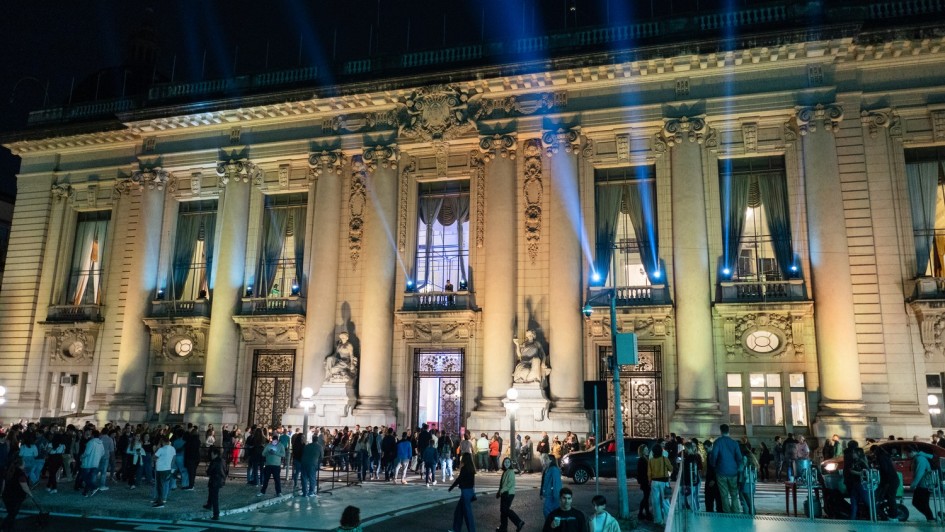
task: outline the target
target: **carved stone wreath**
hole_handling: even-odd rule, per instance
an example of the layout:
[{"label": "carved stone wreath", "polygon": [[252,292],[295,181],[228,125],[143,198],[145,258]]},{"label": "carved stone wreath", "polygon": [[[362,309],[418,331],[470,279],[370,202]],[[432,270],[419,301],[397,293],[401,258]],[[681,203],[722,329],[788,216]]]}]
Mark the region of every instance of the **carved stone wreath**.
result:
[{"label": "carved stone wreath", "polygon": [[61,330],[55,337],[54,348],[52,355],[53,360],[64,361],[70,361],[91,360],[93,355],[94,347],[94,336],[87,330],[75,328]]},{"label": "carved stone wreath", "polygon": [[468,93],[447,85],[436,85],[418,89],[405,99],[401,121],[401,134],[407,137],[419,138],[423,140],[446,140],[461,136],[476,127],[469,119],[468,106]]},{"label": "carved stone wreath", "polygon": [[793,356],[797,354],[797,347],[794,342],[793,323],[792,317],[788,315],[758,313],[760,314],[748,314],[726,321],[726,327],[734,327],[731,335],[727,334],[726,350],[729,358],[734,358],[739,347],[746,356],[753,357],[780,357],[786,355]]},{"label": "carved stone wreath", "polygon": [[195,356],[202,354],[202,347],[199,342],[201,336],[195,328],[191,326],[173,326],[161,331],[161,347],[160,356],[167,359],[174,360],[188,359]]}]

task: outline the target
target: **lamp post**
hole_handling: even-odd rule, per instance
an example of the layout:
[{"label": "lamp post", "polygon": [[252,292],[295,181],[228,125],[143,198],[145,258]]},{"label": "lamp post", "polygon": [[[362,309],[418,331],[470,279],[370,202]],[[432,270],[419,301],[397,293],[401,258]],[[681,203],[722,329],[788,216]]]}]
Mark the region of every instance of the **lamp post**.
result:
[{"label": "lamp post", "polygon": [[302,400],[299,402],[304,411],[303,426],[303,434],[304,440],[307,444],[309,441],[309,410],[313,403],[312,398],[314,393],[311,387],[304,387],[301,391]]},{"label": "lamp post", "polygon": [[610,313],[612,354],[609,360],[609,366],[612,374],[615,403],[614,410],[614,421],[616,452],[617,496],[620,519],[629,519],[630,513],[627,487],[626,462],[624,439],[624,430],[622,416],[622,402],[620,376],[620,366],[618,362],[617,349],[618,344],[617,338],[616,289],[612,287],[590,297],[586,302],[582,312],[587,319],[593,312],[592,303],[605,295],[609,298]]},{"label": "lamp post", "polygon": [[520,405],[516,402],[519,394],[518,390],[511,386],[507,391],[505,400],[503,402],[509,416],[510,426],[510,431],[509,454],[513,464],[518,463],[514,456],[515,448],[515,440],[516,436],[515,429],[515,414]]}]

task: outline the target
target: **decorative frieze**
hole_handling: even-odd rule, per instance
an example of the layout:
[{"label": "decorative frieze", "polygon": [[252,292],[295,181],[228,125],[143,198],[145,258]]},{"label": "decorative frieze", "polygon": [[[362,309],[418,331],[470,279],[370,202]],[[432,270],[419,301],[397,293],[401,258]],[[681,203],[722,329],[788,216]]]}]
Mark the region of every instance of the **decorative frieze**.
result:
[{"label": "decorative frieze", "polygon": [[901,137],[902,131],[901,118],[891,109],[883,109],[870,111],[865,110],[861,111],[861,122],[863,126],[867,128],[870,138],[877,138],[880,129],[887,128],[890,136]]},{"label": "decorative frieze", "polygon": [[816,106],[810,107],[797,107],[795,115],[791,120],[791,125],[799,135],[803,136],[816,131],[818,127],[823,127],[825,131],[834,132],[838,131],[840,124],[843,119],[843,110],[841,106],[837,104],[817,104]]},{"label": "decorative frieze", "polygon": [[[672,307],[648,307],[646,314],[639,313],[617,314],[618,328],[621,332],[632,332],[640,338],[659,339],[671,337],[674,333],[674,320],[672,314]],[[611,322],[607,312],[595,313],[590,317],[587,332],[588,336],[601,339],[609,338],[611,334]]]},{"label": "decorative frieze", "polygon": [[433,144],[435,159],[437,177],[446,177],[448,173],[449,144],[441,140],[434,140]]},{"label": "decorative frieze", "polygon": [[937,110],[930,113],[933,132],[933,140],[937,142],[945,141],[945,110]]},{"label": "decorative frieze", "polygon": [[510,96],[499,98],[483,98],[476,103],[476,109],[473,116],[475,120],[485,120],[506,118],[544,113],[563,108],[567,102],[566,91],[532,94],[526,94]]},{"label": "decorative frieze", "polygon": [[533,265],[536,261],[541,237],[542,213],[542,208],[541,204],[543,192],[541,149],[542,141],[538,139],[529,139],[524,142],[524,171],[523,194],[525,202],[525,238],[528,254]]},{"label": "decorative frieze", "polygon": [[556,132],[548,131],[542,134],[542,144],[544,145],[546,154],[550,157],[558,153],[563,148],[567,154],[576,153],[580,150],[580,132],[579,128],[567,129],[559,128]]},{"label": "decorative frieze", "polygon": [[475,333],[475,321],[405,321],[403,328],[403,338],[414,343],[424,343],[439,344],[445,342],[465,341],[473,337]]},{"label": "decorative frieze", "polygon": [[202,190],[202,173],[198,171],[192,173],[190,181],[190,186],[191,194],[196,197],[200,195]]},{"label": "decorative frieze", "polygon": [[279,187],[282,189],[289,189],[290,173],[290,164],[281,164],[278,169],[278,177]]},{"label": "decorative frieze", "polygon": [[483,157],[486,162],[493,160],[498,156],[503,158],[507,157],[514,161],[516,155],[514,135],[508,134],[495,134],[491,136],[485,136],[480,138],[480,149],[483,153]]},{"label": "decorative frieze", "polygon": [[619,134],[615,136],[617,156],[618,161],[625,162],[630,161],[630,136],[627,134]]}]

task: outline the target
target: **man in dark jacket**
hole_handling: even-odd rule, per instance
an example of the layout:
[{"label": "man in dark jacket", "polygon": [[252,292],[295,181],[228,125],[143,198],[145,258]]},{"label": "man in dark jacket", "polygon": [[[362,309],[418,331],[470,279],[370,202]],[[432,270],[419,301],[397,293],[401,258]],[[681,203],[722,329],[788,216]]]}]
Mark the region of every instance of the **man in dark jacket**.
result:
[{"label": "man in dark jacket", "polygon": [[716,480],[722,497],[723,509],[725,513],[741,513],[737,479],[743,456],[738,444],[729,435],[729,428],[727,424],[721,424],[720,429],[721,436],[715,440],[708,461],[714,467],[716,474]]},{"label": "man in dark jacket", "polygon": [[184,450],[185,456],[184,461],[189,477],[189,486],[182,488],[185,490],[193,490],[197,469],[200,459],[201,444],[197,426],[193,426],[190,431],[185,437],[185,443]]},{"label": "man in dark jacket", "polygon": [[394,469],[397,463],[397,441],[392,428],[388,428],[386,433],[381,443],[382,461],[382,465],[385,475],[385,482],[390,481],[394,474]]},{"label": "man in dark jacket", "polygon": [[225,482],[226,475],[224,469],[223,461],[221,457],[219,447],[214,446],[209,448],[208,454],[209,460],[209,464],[207,469],[208,483],[208,498],[207,502],[204,506],[205,509],[212,510],[212,520],[219,520],[219,493]]},{"label": "man in dark jacket", "polygon": [[301,492],[300,496],[309,497],[315,497],[317,493],[318,474],[324,450],[323,437],[321,434],[316,434],[313,438],[311,443],[305,444],[300,458],[301,474]]}]

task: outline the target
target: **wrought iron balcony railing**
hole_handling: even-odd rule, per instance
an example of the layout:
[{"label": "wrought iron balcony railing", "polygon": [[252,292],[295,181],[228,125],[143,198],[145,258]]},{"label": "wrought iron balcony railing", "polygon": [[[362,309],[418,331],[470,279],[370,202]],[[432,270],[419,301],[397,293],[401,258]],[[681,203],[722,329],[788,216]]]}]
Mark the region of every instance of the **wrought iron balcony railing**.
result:
[{"label": "wrought iron balcony railing", "polygon": [[[671,302],[666,284],[652,284],[654,285],[636,286],[621,286],[616,288],[616,298],[615,303],[617,307],[651,306],[656,305],[665,305]],[[588,299],[595,298],[594,294],[600,291],[609,291],[611,288],[603,287],[590,287]],[[608,303],[606,299],[595,300],[596,302],[595,306],[606,306]]]},{"label": "wrought iron balcony railing", "polygon": [[298,296],[290,296],[288,297],[250,298],[244,297],[242,299],[240,315],[253,315],[268,314],[272,315],[285,314],[296,314],[305,315],[305,310],[306,302],[305,298]]},{"label": "wrought iron balcony railing", "polygon": [[789,301],[802,301],[807,299],[804,283],[802,279],[792,279],[788,280],[768,281],[724,281],[720,283],[721,291],[721,301],[726,303],[737,302],[766,302]]},{"label": "wrought iron balcony railing", "polygon": [[103,311],[104,307],[97,305],[52,305],[48,307],[46,322],[83,322],[87,321],[100,322],[104,321]]},{"label": "wrought iron balcony railing", "polygon": [[475,310],[476,308],[473,293],[467,291],[453,292],[411,292],[404,295],[403,311],[435,311],[458,310]]},{"label": "wrought iron balcony railing", "polygon": [[150,313],[150,317],[209,317],[211,308],[210,299],[203,298],[198,300],[184,300],[178,301],[158,300],[152,301]]}]

